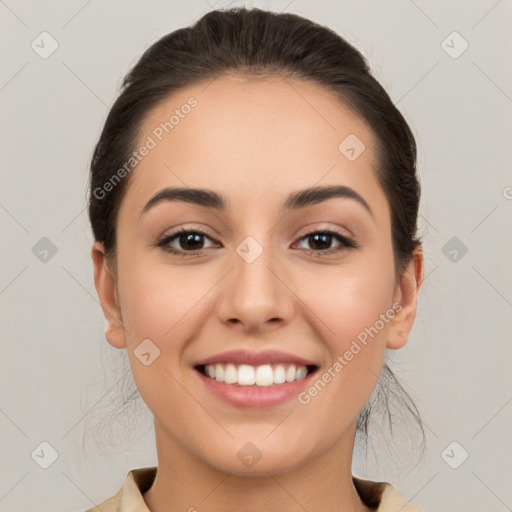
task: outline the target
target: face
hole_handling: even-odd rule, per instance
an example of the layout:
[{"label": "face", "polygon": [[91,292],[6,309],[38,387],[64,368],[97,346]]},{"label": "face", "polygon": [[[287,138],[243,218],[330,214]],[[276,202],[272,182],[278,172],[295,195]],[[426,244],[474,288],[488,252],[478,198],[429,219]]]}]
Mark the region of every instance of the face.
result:
[{"label": "face", "polygon": [[[100,257],[101,244],[93,246],[96,285],[109,326],[106,335],[111,345],[128,350],[132,371],[141,396],[154,415],[160,437],[201,462],[222,471],[239,474],[279,473],[321,457],[338,447],[352,444],[356,419],[375,386],[381,370],[386,347],[398,348],[406,342],[397,332],[411,330],[415,312],[415,271],[395,277],[389,205],[374,173],[377,167],[374,136],[362,120],[321,87],[298,81],[221,77],[176,93],[148,115],[140,132],[140,144],[150,148],[132,172],[117,218],[117,277],[116,289]],[[207,194],[155,198],[162,190],[179,188],[202,189],[215,196],[206,201]],[[297,194],[312,187],[331,188],[331,193]],[[195,366],[217,356],[217,364],[199,368]],[[163,124],[176,112],[171,128]]]}]

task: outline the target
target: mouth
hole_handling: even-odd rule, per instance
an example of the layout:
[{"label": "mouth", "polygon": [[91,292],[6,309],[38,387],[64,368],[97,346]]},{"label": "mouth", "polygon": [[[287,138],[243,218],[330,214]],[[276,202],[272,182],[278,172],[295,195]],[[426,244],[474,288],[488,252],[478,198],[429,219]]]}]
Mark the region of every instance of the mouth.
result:
[{"label": "mouth", "polygon": [[297,397],[312,381],[320,367],[316,360],[311,360],[292,353],[269,349],[256,352],[242,349],[235,349],[216,354],[194,362],[192,367],[199,380],[200,386],[209,393],[211,397],[215,397],[228,404],[238,408],[269,409],[286,403]]},{"label": "mouth", "polygon": [[240,387],[251,387],[255,388],[289,384],[298,381],[304,380],[318,370],[318,366],[314,365],[305,365],[289,363],[268,364],[264,364],[256,366],[247,364],[225,363],[218,363],[214,364],[200,364],[193,367],[206,378],[222,383]]}]

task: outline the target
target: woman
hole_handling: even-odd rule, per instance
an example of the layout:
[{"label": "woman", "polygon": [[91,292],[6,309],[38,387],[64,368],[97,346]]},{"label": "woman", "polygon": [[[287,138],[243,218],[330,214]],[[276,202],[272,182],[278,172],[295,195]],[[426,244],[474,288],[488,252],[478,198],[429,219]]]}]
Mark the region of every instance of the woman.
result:
[{"label": "woman", "polygon": [[351,473],[355,434],[367,426],[371,393],[393,376],[385,361],[386,350],[404,347],[414,322],[423,269],[421,241],[415,236],[420,190],[416,174],[416,144],[407,123],[370,72],[360,53],[332,31],[294,14],[276,14],[255,9],[211,11],[191,27],[168,34],[151,46],[125,78],[122,91],[110,112],[91,161],[90,217],[95,239],[92,249],[95,284],[107,323],[106,338],[113,347],[127,349],[137,389],[154,416],[158,467],[131,469],[120,492],[98,506],[103,511],[325,511],[415,511],[391,484],[360,479]]}]

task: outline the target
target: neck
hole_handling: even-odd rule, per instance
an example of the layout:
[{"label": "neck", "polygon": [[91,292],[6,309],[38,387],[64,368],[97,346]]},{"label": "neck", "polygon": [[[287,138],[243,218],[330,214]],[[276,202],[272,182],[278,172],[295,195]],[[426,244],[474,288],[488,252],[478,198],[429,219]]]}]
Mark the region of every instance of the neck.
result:
[{"label": "neck", "polygon": [[168,435],[156,420],[155,429],[158,457],[158,471],[152,486],[143,496],[147,506],[153,512],[232,512],[242,510],[249,512],[305,512],[325,511],[334,512],[367,512],[371,510],[363,504],[352,482],[351,465],[355,426],[323,455],[290,471],[281,473],[266,472],[266,476],[244,476],[221,472],[196,457]]}]

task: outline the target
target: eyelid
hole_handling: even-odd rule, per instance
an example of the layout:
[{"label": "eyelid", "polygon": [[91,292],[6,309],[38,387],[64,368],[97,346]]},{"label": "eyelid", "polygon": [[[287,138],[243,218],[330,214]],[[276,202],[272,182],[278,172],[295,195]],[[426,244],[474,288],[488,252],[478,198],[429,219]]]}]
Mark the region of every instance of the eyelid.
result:
[{"label": "eyelid", "polygon": [[181,224],[177,227],[169,228],[165,233],[161,235],[160,240],[170,237],[174,236],[182,232],[197,232],[204,235],[213,240],[215,239],[216,235],[212,235],[209,231],[198,225],[193,224],[191,225],[187,224],[185,225]]},{"label": "eyelid", "polygon": [[296,238],[302,238],[312,233],[321,232],[332,232],[340,235],[348,239],[354,239],[355,235],[348,229],[342,227],[338,225],[334,227],[332,225],[325,225],[328,223],[322,222],[314,222],[316,223],[311,223],[306,226],[302,228],[296,236]]},{"label": "eyelid", "polygon": [[[168,233],[163,234],[162,236],[158,238],[154,246],[165,246],[164,242],[168,241],[177,237],[183,233],[196,233],[202,235],[210,240],[218,246],[218,243],[213,236],[210,235],[207,231],[202,228],[195,226],[181,226],[175,229]],[[195,251],[181,251],[177,249],[177,251],[192,254],[199,252],[206,249],[202,249]]]},{"label": "eyelid", "polygon": [[[360,246],[353,236],[348,236],[342,232],[340,228],[320,227],[321,226],[313,227],[310,224],[308,230],[294,237],[295,243],[291,246],[294,247],[309,236],[320,233],[327,233],[338,241],[341,245],[330,249],[316,250],[299,248],[300,251],[308,251],[319,256],[326,256],[346,252],[350,250],[359,248]],[[194,226],[182,226],[170,233],[162,235],[153,245],[171,254],[182,256],[192,256],[200,254],[211,247],[188,251],[181,249],[171,248],[169,245],[170,241],[183,233],[197,233],[212,241],[219,248],[218,242],[210,234],[200,227]]]},{"label": "eyelid", "polygon": [[[335,228],[323,225],[314,227],[319,222],[309,224],[301,229],[292,239],[297,240],[304,238],[305,236],[319,232],[331,232],[342,236],[354,242],[355,237],[351,231],[346,228],[343,228],[347,233],[342,232],[340,227],[335,227]],[[177,229],[171,228],[169,233],[165,233],[159,237],[159,240],[163,240],[169,237],[173,237],[182,232],[198,232],[214,240],[216,235],[214,237],[204,229],[194,224],[190,225],[179,225]]]},{"label": "eyelid", "polygon": [[[293,245],[295,245],[308,237],[319,233],[322,234],[328,234],[342,243],[341,247],[322,250],[315,251],[309,250],[312,253],[316,253],[320,255],[324,254],[326,255],[340,253],[352,249],[357,249],[360,247],[358,242],[352,237],[345,234],[338,229],[328,228],[311,228],[311,230],[297,237],[297,242]],[[304,250],[308,249],[301,249]]]}]

